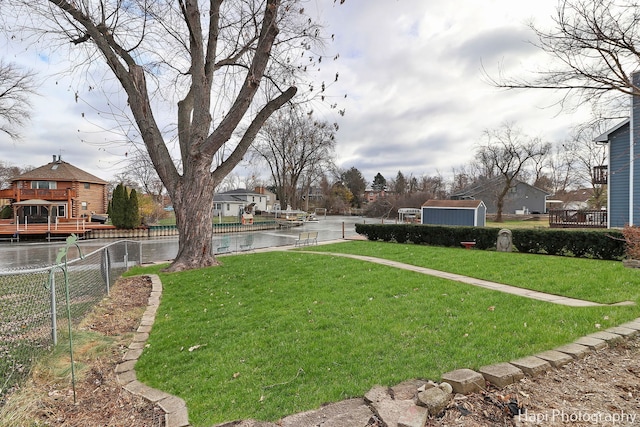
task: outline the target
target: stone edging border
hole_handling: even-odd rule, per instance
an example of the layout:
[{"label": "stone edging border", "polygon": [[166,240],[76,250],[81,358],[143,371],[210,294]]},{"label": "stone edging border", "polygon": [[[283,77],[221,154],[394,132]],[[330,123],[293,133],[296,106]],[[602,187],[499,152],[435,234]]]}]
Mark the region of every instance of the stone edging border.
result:
[{"label": "stone edging border", "polygon": [[118,383],[125,389],[135,395],[141,396],[159,406],[165,413],[165,427],[182,427],[189,426],[187,406],[183,399],[150,387],[137,380],[134,367],[144,348],[156,316],[162,292],[162,284],[158,276],[154,274],[144,274],[152,280],[152,290],[148,301],[148,305],[142,317],[141,322],[128,349],[120,363],[116,366],[115,371]]},{"label": "stone edging border", "polygon": [[[470,369],[460,369],[442,374],[441,380],[451,385],[453,393],[469,394],[483,390],[488,382],[499,388],[515,383],[525,376],[536,377],[553,368],[559,368],[564,365],[582,358],[591,352],[599,350],[640,334],[640,317],[630,322],[582,337],[572,343],[517,360],[481,367],[477,372]],[[156,316],[162,292],[162,283],[156,274],[145,274],[152,280],[152,288],[147,308],[131,343],[121,362],[115,368],[117,380],[123,388],[156,404],[165,412],[165,427],[189,427],[188,410],[183,399],[150,387],[137,380],[134,367],[144,348]],[[426,417],[426,408],[421,408],[419,418]]]},{"label": "stone edging border", "polygon": [[499,363],[479,368],[478,372],[468,369],[460,369],[443,374],[441,378],[452,386],[454,393],[467,394],[482,391],[485,387],[485,382],[488,382],[499,388],[512,384],[527,376],[535,377],[548,371],[552,368],[559,368],[564,365],[581,359],[591,352],[600,350],[636,336],[640,333],[640,318],[634,320],[621,325],[587,335],[576,340],[572,343],[561,346],[555,349],[546,351],[506,363]]}]

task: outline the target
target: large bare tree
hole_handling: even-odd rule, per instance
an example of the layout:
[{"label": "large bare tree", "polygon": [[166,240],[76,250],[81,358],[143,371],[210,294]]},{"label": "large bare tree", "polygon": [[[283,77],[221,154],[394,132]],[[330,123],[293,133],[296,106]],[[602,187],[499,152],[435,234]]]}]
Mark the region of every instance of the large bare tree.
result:
[{"label": "large bare tree", "polygon": [[312,184],[320,181],[325,172],[333,169],[333,156],[335,145],[335,126],[323,121],[317,121],[310,115],[294,108],[281,110],[270,119],[261,132],[253,148],[254,155],[268,165],[275,188],[275,192],[281,205],[285,207],[290,206],[294,209],[304,208],[303,201],[308,199],[309,191]]},{"label": "large bare tree", "polygon": [[[292,100],[300,83],[299,75],[307,66],[316,68],[319,61],[317,52],[320,30],[304,12],[302,0],[184,0],[157,2],[51,0],[47,2],[18,0],[8,0],[14,7],[14,19],[22,22],[22,30],[36,31],[33,22],[37,21],[44,33],[68,41],[79,59],[82,54],[87,67],[100,60],[104,61],[126,94],[128,108],[153,165],[172,200],[180,237],[178,253],[168,270],[173,271],[213,265],[217,263],[212,250],[212,214],[214,190],[226,175],[241,161],[261,127],[274,112]],[[166,121],[165,116],[170,111],[177,113],[171,121]],[[171,150],[176,145],[178,154]]]},{"label": "large bare tree", "polygon": [[497,86],[508,88],[540,88],[566,91],[562,103],[576,95],[578,103],[601,101],[601,97],[612,98],[608,95],[637,93],[640,89],[633,84],[631,75],[640,66],[640,9],[634,0],[560,0],[553,21],[552,28],[543,28],[532,23],[529,27],[537,34],[538,41],[534,43],[551,58],[548,66],[542,66],[527,77],[502,76],[490,79]]},{"label": "large bare tree", "polygon": [[6,134],[13,139],[19,139],[20,135],[19,128],[25,125],[31,115],[31,109],[30,96],[34,94],[36,89],[35,76],[33,72],[21,69],[16,64],[4,62],[0,59],[0,133]]}]

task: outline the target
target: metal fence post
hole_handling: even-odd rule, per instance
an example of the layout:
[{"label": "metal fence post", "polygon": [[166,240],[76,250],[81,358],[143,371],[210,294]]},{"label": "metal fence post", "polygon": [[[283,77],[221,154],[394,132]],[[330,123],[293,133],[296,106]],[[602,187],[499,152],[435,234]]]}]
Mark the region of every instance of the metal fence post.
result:
[{"label": "metal fence post", "polygon": [[51,312],[51,323],[52,331],[51,329],[53,345],[57,345],[57,318],[56,305],[55,274],[52,269],[49,275],[50,296]]},{"label": "metal fence post", "polygon": [[103,251],[103,262],[104,274],[106,285],[106,291],[107,295],[110,295],[110,270],[111,268],[110,257],[109,253],[108,248],[104,248]]}]

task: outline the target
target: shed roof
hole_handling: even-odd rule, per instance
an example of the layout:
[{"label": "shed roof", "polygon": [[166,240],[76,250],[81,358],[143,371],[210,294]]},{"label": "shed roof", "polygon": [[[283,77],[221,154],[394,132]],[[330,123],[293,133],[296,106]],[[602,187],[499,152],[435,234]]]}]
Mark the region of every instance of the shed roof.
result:
[{"label": "shed roof", "polygon": [[23,180],[61,181],[82,182],[101,184],[107,185],[109,183],[101,179],[70,164],[61,160],[56,160],[45,165],[24,173],[16,177],[12,178],[12,182]]},{"label": "shed roof", "polygon": [[473,209],[477,208],[482,204],[483,204],[482,200],[428,200],[421,206],[425,207],[448,208],[462,208]]}]

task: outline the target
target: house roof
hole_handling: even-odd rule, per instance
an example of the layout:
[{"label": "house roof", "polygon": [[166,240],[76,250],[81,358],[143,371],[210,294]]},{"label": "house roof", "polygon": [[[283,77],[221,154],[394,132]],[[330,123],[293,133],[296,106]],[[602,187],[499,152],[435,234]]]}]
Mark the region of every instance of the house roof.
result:
[{"label": "house roof", "polygon": [[[501,185],[501,183],[505,178],[501,176],[499,176],[491,179],[482,181],[478,183],[473,184],[451,195],[457,197],[473,197],[487,190],[492,188],[496,188],[496,186]],[[521,184],[541,192],[549,196],[551,193],[522,181],[515,179],[512,181],[517,184]]]},{"label": "house roof", "polygon": [[70,164],[61,160],[57,160],[22,174],[16,177],[12,178],[12,182],[24,180],[60,181],[83,182],[90,183],[103,184],[105,185],[109,183],[101,179]]},{"label": "house roof", "polygon": [[265,197],[264,196],[266,195],[244,189],[233,189],[235,190],[231,190],[224,192],[218,194],[227,195],[242,195],[261,196]]},{"label": "house roof", "polygon": [[480,200],[428,200],[421,206],[425,207],[448,208],[462,208],[475,209],[484,203]]},{"label": "house roof", "polygon": [[626,119],[620,123],[605,132],[594,139],[595,142],[606,143],[610,142],[609,141],[609,135],[610,135],[619,129],[630,123],[630,119]]},{"label": "house roof", "polygon": [[213,199],[214,202],[223,203],[232,203],[245,204],[248,202],[247,201],[238,197],[224,193],[215,193]]}]

